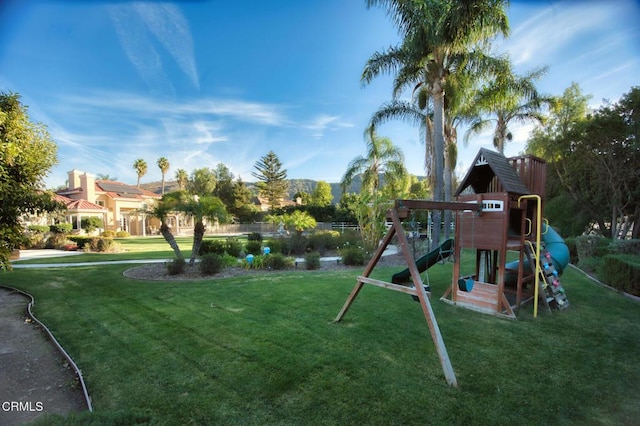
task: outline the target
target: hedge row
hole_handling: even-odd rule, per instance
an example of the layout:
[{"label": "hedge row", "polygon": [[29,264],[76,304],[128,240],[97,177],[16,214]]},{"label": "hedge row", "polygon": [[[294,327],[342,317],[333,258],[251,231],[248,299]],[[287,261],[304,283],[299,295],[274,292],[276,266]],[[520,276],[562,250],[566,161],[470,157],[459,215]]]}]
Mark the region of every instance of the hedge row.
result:
[{"label": "hedge row", "polygon": [[640,262],[636,256],[621,254],[613,254],[604,256],[599,275],[606,284],[619,290],[638,296],[640,296]]}]

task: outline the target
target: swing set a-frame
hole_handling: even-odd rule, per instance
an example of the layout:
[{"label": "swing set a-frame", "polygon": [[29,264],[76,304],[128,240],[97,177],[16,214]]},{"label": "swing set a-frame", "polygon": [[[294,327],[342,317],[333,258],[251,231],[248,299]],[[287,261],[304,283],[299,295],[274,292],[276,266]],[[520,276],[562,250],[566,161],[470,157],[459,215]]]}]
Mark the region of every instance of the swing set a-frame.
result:
[{"label": "swing set a-frame", "polygon": [[[457,387],[457,381],[429,299],[429,294],[425,288],[420,273],[412,255],[407,237],[402,226],[401,219],[409,217],[410,212],[414,210],[424,210],[481,211],[483,204],[454,202],[440,202],[424,200],[396,200],[394,207],[387,211],[387,217],[392,223],[378,248],[367,265],[362,275],[357,277],[357,282],[335,320],[335,323],[341,321],[364,285],[368,284],[408,294],[416,297],[420,304],[439,358],[447,383],[451,386]],[[414,287],[400,285],[370,278],[372,272],[381,258],[383,253],[391,242],[394,236],[397,237],[398,247],[407,264]]]}]

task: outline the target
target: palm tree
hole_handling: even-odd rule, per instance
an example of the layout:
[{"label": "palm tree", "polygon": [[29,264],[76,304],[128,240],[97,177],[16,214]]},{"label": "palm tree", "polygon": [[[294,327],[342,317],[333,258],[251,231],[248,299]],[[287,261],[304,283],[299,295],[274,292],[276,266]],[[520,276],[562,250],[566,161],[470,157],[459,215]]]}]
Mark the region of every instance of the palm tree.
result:
[{"label": "palm tree", "polygon": [[140,185],[140,181],[141,177],[145,175],[147,171],[147,164],[145,160],[141,159],[138,159],[134,161],[133,167],[136,171],[137,175],[137,187],[141,186]]},{"label": "palm tree", "polygon": [[189,176],[187,171],[183,169],[178,169],[175,174],[175,178],[178,184],[180,190],[185,190],[188,182]]},{"label": "palm tree", "polygon": [[[543,106],[551,103],[550,97],[539,94],[535,86],[535,82],[548,71],[547,67],[534,69],[523,76],[514,75],[508,66],[508,72],[501,73],[489,84],[484,86],[477,94],[471,104],[477,116],[472,120],[464,140],[466,145],[471,135],[480,133],[495,123],[493,142],[494,146],[500,153],[504,154],[505,142],[514,139],[509,125],[512,121],[523,125],[531,121],[543,125],[544,117],[540,111]],[[489,117],[482,115],[488,113]]]},{"label": "palm tree", "polygon": [[173,250],[177,258],[183,258],[179,247],[167,223],[167,217],[170,212],[178,210],[179,206],[181,205],[184,198],[184,191],[176,191],[163,195],[160,201],[153,207],[149,213],[154,217],[160,220],[161,224],[160,228],[160,232]]},{"label": "palm tree", "polygon": [[162,177],[162,193],[164,196],[165,190],[165,176],[170,167],[170,164],[166,157],[161,157],[157,160],[157,164],[161,171]]},{"label": "palm tree", "polygon": [[[462,70],[469,69],[483,70],[496,61],[484,54],[483,49],[491,38],[499,33],[506,35],[508,31],[508,20],[504,8],[506,0],[453,1],[433,0],[367,0],[368,7],[379,5],[385,7],[397,26],[403,39],[400,45],[372,55],[365,67],[361,79],[366,84],[380,74],[395,72],[394,98],[406,87],[414,87],[418,84],[424,85],[433,104],[432,118],[433,132],[433,201],[441,201],[444,194],[443,178],[445,151],[445,87],[449,78]],[[434,239],[439,237],[439,227],[435,227]],[[434,219],[439,221],[439,212]]]},{"label": "palm tree", "polygon": [[118,179],[117,177],[113,177],[108,174],[98,173],[96,176],[98,180],[109,181],[117,181]]},{"label": "palm tree", "polygon": [[194,237],[189,265],[193,266],[197,254],[199,250],[204,237],[205,229],[204,220],[215,221],[221,223],[225,223],[229,217],[223,202],[217,197],[209,195],[203,196],[191,195],[184,198],[179,208],[184,212],[195,219],[194,233]]},{"label": "palm tree", "polygon": [[381,188],[380,176],[382,175],[384,179],[384,184],[396,188],[402,187],[402,184],[407,182],[407,172],[404,163],[404,157],[402,151],[397,147],[393,145],[392,141],[388,138],[377,136],[373,127],[369,127],[365,133],[366,138],[367,152],[366,156],[358,156],[351,161],[341,181],[342,192],[345,193],[353,181],[356,176],[360,175],[362,180],[362,189],[368,193],[377,193]]}]

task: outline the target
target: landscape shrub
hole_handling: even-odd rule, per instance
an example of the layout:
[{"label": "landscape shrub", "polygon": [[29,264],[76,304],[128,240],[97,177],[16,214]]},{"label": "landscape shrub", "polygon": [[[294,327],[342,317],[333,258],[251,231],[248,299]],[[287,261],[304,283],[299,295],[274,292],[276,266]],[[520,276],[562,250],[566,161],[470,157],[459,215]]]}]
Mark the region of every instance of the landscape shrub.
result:
[{"label": "landscape shrub", "polygon": [[31,225],[28,227],[28,231],[35,233],[37,233],[42,234],[50,231],[50,226],[46,225]]},{"label": "landscape shrub", "polygon": [[70,223],[60,223],[58,224],[50,225],[49,229],[51,233],[63,234],[67,234],[71,232],[74,226]]},{"label": "landscape shrub", "polygon": [[291,235],[288,239],[289,249],[287,254],[290,255],[296,254],[295,255],[299,256],[303,255],[306,251],[307,247],[307,237],[301,234],[296,234]]},{"label": "landscape shrub", "polygon": [[308,253],[304,256],[305,262],[305,268],[308,270],[315,270],[320,268],[320,262],[321,256],[319,252],[315,251],[313,252]]},{"label": "landscape shrub", "polygon": [[261,255],[255,255],[251,263],[249,263],[245,256],[245,258],[241,260],[241,267],[245,268],[246,269],[261,269],[263,268],[265,264],[265,259],[264,261],[265,256]]},{"label": "landscape shrub", "polygon": [[203,240],[198,251],[198,255],[202,256],[207,254],[212,253],[219,255],[223,255],[225,252],[225,245],[223,241],[216,239],[211,240]]},{"label": "landscape shrub", "polygon": [[178,275],[184,273],[186,266],[186,262],[184,258],[180,257],[174,259],[169,261],[166,263],[167,271],[169,275]]},{"label": "landscape shrub", "polygon": [[617,254],[623,254],[640,255],[640,239],[633,239],[631,240],[617,240],[613,241],[610,247],[612,253]]},{"label": "landscape shrub", "polygon": [[608,254],[609,240],[601,236],[589,235],[576,237],[575,241],[579,264],[582,264],[586,259],[594,257],[602,257]]},{"label": "landscape shrub", "polygon": [[282,238],[271,238],[267,240],[266,245],[271,248],[271,253],[279,253],[286,254],[283,250],[284,247],[285,249],[288,245],[284,242],[284,238],[280,237]]},{"label": "landscape shrub", "polygon": [[116,236],[116,231],[112,230],[106,230],[102,232],[101,236],[107,238],[112,238]]},{"label": "landscape shrub", "polygon": [[263,267],[269,268],[275,270],[281,270],[286,269],[294,265],[294,260],[290,257],[288,257],[280,253],[274,253],[276,254],[271,254],[264,256],[264,263]]},{"label": "landscape shrub", "polygon": [[248,241],[257,241],[261,242],[263,241],[263,237],[261,233],[259,232],[250,232],[247,237]]},{"label": "landscape shrub", "polygon": [[129,232],[125,231],[117,231],[115,235],[116,238],[127,238],[131,236]]},{"label": "landscape shrub", "polygon": [[235,267],[239,265],[238,258],[237,256],[233,256],[229,254],[225,253],[222,257],[224,267]]},{"label": "landscape shrub", "polygon": [[245,250],[247,254],[260,255],[262,252],[262,245],[261,240],[248,240],[245,246]]},{"label": "landscape shrub", "polygon": [[308,236],[307,249],[312,250],[318,251],[322,256],[329,250],[335,250],[340,244],[340,234],[338,231],[326,230],[318,231]]},{"label": "landscape shrub", "polygon": [[49,235],[49,236],[46,242],[45,247],[51,249],[62,249],[64,245],[68,243],[68,240],[66,235],[62,233],[53,233]]},{"label": "landscape shrub", "polygon": [[115,252],[119,251],[120,247],[118,243],[112,239],[110,238],[98,238],[97,245],[97,250],[95,251],[102,252]]},{"label": "landscape shrub", "polygon": [[622,291],[638,296],[640,296],[640,259],[636,256],[620,254],[606,255],[602,260],[602,263],[598,271],[598,275],[605,284]]},{"label": "landscape shrub", "polygon": [[346,265],[363,265],[365,261],[366,255],[364,249],[358,246],[353,246],[349,245],[340,249],[340,254],[342,257],[342,262]]},{"label": "landscape shrub", "polygon": [[579,261],[576,244],[576,239],[575,237],[565,238],[565,243],[567,246],[569,250],[570,256],[570,263],[576,265],[577,265]]},{"label": "landscape shrub", "polygon": [[243,246],[241,241],[237,238],[233,237],[226,238],[225,247],[225,252],[236,259],[241,256]]},{"label": "landscape shrub", "polygon": [[90,245],[93,238],[89,237],[81,236],[72,236],[68,237],[68,239],[73,242],[77,245],[78,249],[83,250],[86,245]]},{"label": "landscape shrub", "polygon": [[340,234],[339,243],[338,247],[343,247],[347,245],[354,246],[362,245],[363,243],[362,237],[359,231],[351,229],[347,229]]},{"label": "landscape shrub", "polygon": [[205,275],[210,275],[215,274],[221,271],[225,267],[223,258],[221,255],[214,253],[207,253],[201,257],[199,264],[199,268],[201,273]]}]

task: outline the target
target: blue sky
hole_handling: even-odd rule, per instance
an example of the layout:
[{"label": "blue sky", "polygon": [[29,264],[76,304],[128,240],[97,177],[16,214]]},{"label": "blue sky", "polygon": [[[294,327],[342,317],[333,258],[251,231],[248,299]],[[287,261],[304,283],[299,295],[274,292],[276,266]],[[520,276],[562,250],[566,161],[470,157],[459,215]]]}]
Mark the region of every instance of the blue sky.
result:
[{"label": "blue sky", "polygon": [[[64,184],[69,170],[74,168],[96,174],[107,174],[123,182],[136,183],[133,161],[143,157],[150,167],[142,182],[161,180],[155,160],[164,155],[171,164],[168,178],[172,179],[178,167],[190,171],[223,163],[248,182],[255,162],[271,149],[278,155],[291,178],[307,178],[338,183],[350,160],[366,151],[362,134],[372,113],[391,96],[391,78],[383,77],[364,87],[360,83],[361,71],[372,53],[398,43],[396,30],[381,9],[367,9],[364,0],[186,1],[168,3],[152,2],[58,0],[3,0],[0,4],[0,90],[20,92],[33,120],[46,124],[59,149],[59,163],[45,180],[48,188]],[[513,1],[509,9],[511,36],[495,45],[496,52],[509,53],[519,74],[546,64],[551,69],[539,83],[539,90],[557,96],[575,80],[586,94],[591,94],[593,107],[605,99],[614,101],[640,83],[640,1],[615,1]],[[378,134],[389,137],[404,151],[410,173],[423,175],[423,146],[418,129],[397,121],[380,127]],[[462,176],[480,147],[491,147],[490,133],[471,139],[467,148],[461,145],[458,172]],[[531,126],[519,128],[505,153],[515,155],[522,151]]]}]

